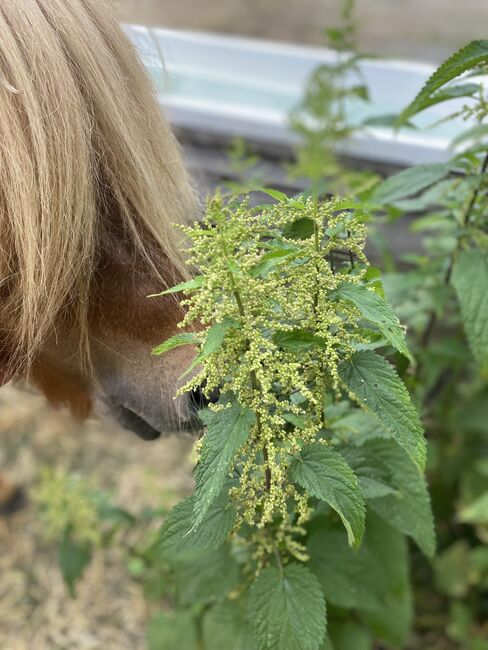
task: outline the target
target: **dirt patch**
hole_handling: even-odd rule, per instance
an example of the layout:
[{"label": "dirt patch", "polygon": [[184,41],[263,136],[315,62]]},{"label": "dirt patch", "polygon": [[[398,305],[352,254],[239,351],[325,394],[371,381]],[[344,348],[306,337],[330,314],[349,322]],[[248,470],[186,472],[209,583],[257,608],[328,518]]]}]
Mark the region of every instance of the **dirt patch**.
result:
[{"label": "dirt patch", "polygon": [[[12,650],[145,650],[145,624],[151,613],[139,585],[130,578],[125,566],[123,554],[115,549],[98,553],[78,586],[78,596],[74,601],[69,597],[58,569],[55,544],[47,541],[35,506],[29,501],[27,507],[10,518],[0,520],[0,649]],[[117,503],[135,513],[147,506],[171,505],[191,489],[191,467],[188,458],[192,443],[190,439],[182,440],[174,436],[152,443],[145,443],[109,422],[91,421],[82,426],[75,423],[67,413],[52,411],[41,397],[8,387],[0,390],[0,470],[9,472],[24,488],[34,490],[40,469],[46,465],[66,468],[92,480],[93,485],[111,491]]]}]

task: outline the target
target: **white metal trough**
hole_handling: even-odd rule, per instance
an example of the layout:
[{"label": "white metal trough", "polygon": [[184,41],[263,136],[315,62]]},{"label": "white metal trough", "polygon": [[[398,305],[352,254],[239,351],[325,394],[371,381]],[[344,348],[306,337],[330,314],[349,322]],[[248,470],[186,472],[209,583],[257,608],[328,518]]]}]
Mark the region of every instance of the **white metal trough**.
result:
[{"label": "white metal trough", "polygon": [[[178,128],[223,138],[240,137],[266,145],[288,146],[295,142],[297,136],[289,128],[288,113],[299,102],[309,75],[321,63],[333,61],[338,54],[331,50],[210,34],[126,25],[125,29],[135,44],[157,87],[160,101],[172,124]],[[429,162],[443,161],[450,157],[449,143],[467,124],[458,120],[439,124],[432,128],[428,127],[462,106],[464,98],[435,106],[416,117],[414,121],[420,130],[402,130],[399,134],[388,128],[369,127],[357,133],[341,145],[341,152],[354,158],[401,166]],[[368,117],[397,113],[409,103],[435,68],[430,65],[390,60],[368,59],[360,64],[362,76],[370,91],[371,100],[368,104],[358,100],[348,106],[351,123],[359,123]]]}]

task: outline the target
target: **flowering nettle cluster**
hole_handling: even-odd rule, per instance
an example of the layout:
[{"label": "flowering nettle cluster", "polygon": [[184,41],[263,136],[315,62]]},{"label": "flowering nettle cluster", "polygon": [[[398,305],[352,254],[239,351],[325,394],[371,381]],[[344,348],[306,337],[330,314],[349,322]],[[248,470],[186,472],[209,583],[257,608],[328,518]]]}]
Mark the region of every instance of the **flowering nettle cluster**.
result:
[{"label": "flowering nettle cluster", "polygon": [[[343,520],[351,543],[358,544],[364,531],[365,505],[355,474],[339,454],[333,452],[333,442],[327,430],[327,400],[331,404],[346,393],[366,406],[368,397],[360,392],[365,379],[357,374],[350,360],[373,346],[390,343],[408,355],[400,325],[379,294],[380,286],[371,274],[364,254],[365,230],[362,213],[340,199],[320,204],[315,198],[287,198],[275,192],[277,204],[253,209],[248,203],[226,202],[218,195],[209,202],[205,220],[184,231],[190,242],[190,263],[201,271],[198,277],[169,291],[183,290],[188,297],[182,303],[188,310],[180,328],[188,330],[198,323],[197,332],[186,331],[164,343],[157,351],[161,353],[177,345],[193,343],[199,350],[192,368],[196,373],[180,391],[184,392],[203,386],[208,396],[218,389],[222,398],[200,416],[207,427],[196,470],[195,513],[194,526],[200,525],[213,502],[224,491],[235,513],[233,531],[245,524],[252,527],[258,552],[265,556],[279,547],[282,551],[303,558],[302,548],[296,540],[310,516],[310,498],[316,495],[302,460],[307,453],[327,464],[326,454],[332,453],[330,465],[337,474],[334,487],[327,486],[325,501],[335,508]],[[377,321],[373,330],[364,326],[364,320]]]}]

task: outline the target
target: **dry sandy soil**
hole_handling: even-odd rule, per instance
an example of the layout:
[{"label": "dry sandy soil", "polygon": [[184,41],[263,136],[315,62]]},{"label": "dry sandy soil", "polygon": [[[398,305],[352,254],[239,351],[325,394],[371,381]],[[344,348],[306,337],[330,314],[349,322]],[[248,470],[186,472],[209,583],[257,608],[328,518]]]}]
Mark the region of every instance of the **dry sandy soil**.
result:
[{"label": "dry sandy soil", "polygon": [[[209,0],[115,0],[120,18],[128,22],[246,35],[255,37],[314,44],[324,43],[323,28],[335,24],[341,0]],[[474,38],[486,38],[488,34],[488,0],[357,0],[357,18],[360,49],[365,53],[432,61],[439,61],[454,50]]]},{"label": "dry sandy soil", "polygon": [[[10,518],[0,518],[0,650],[145,650],[145,626],[151,612],[140,587],[128,574],[123,554],[114,549],[97,553],[92,564],[79,584],[75,601],[69,597],[57,566],[56,544],[48,539],[33,498],[29,498],[25,508]],[[41,467],[58,467],[80,475],[94,486],[109,491],[116,503],[135,513],[146,507],[170,506],[191,490],[191,469],[188,456],[193,442],[172,437],[153,443],[145,443],[107,421],[90,421],[81,427],[67,413],[50,409],[42,397],[6,386],[0,392],[0,471],[6,471],[34,497]]]}]

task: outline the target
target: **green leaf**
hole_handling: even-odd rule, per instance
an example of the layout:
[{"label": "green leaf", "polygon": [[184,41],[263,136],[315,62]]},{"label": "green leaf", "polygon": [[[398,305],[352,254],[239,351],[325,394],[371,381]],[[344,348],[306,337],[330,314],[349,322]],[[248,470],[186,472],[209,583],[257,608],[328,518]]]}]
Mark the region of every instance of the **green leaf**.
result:
[{"label": "green leaf", "polygon": [[270,196],[280,203],[284,203],[288,202],[289,198],[286,194],[282,192],[275,189],[267,188],[262,188],[261,191],[266,194]]},{"label": "green leaf", "polygon": [[231,552],[231,544],[224,544],[217,549],[199,554],[193,557],[173,561],[172,566],[175,576],[179,605],[191,607],[200,604],[204,605],[210,602],[215,602],[225,599],[230,591],[237,587],[240,576],[239,567]]},{"label": "green leaf", "polygon": [[466,335],[474,356],[480,365],[484,366],[488,365],[488,252],[479,250],[462,251],[455,261],[451,280],[456,292],[460,306]]},{"label": "green leaf", "polygon": [[158,346],[152,350],[152,354],[157,356],[165,353],[177,347],[188,345],[194,345],[199,342],[200,338],[199,334],[194,332],[182,332],[168,339]]},{"label": "green leaf", "polygon": [[383,205],[394,203],[394,202],[411,196],[433,185],[447,176],[450,171],[450,167],[448,164],[436,163],[424,164],[408,168],[390,177],[376,185],[367,199],[368,203]]},{"label": "green leaf", "polygon": [[256,643],[255,650],[318,650],[324,638],[326,626],[326,609],[323,595],[316,577],[304,565],[290,564],[281,570],[274,567],[269,567],[260,573],[250,589],[248,604],[248,619],[252,626]]},{"label": "green leaf", "polygon": [[292,248],[283,248],[281,249],[277,249],[265,254],[257,264],[250,271],[251,275],[255,277],[266,277],[268,273],[288,259],[296,255],[298,249]]},{"label": "green leaf", "polygon": [[319,580],[327,602],[341,608],[359,610],[362,618],[367,618],[378,637],[395,644],[403,644],[409,631],[412,615],[408,569],[408,550],[404,536],[387,524],[374,513],[368,512],[366,531],[363,543],[359,549],[350,549],[344,531],[325,522],[319,527],[315,527],[310,535],[307,546],[310,557],[310,568]]},{"label": "green leaf", "polygon": [[92,558],[92,550],[90,546],[86,544],[81,544],[76,542],[67,530],[58,548],[58,562],[65,582],[72,598],[76,595],[75,587],[77,582],[79,581]]},{"label": "green leaf", "polygon": [[[426,95],[424,99],[418,103],[415,114],[417,114],[435,105],[454,99],[464,97],[471,97],[480,90],[480,85],[476,83],[466,83],[462,84],[452,85],[441,89],[431,95]],[[397,119],[396,125],[398,125],[398,117]]]},{"label": "green leaf", "polygon": [[[398,114],[385,114],[383,115],[378,115],[369,117],[362,122],[362,125],[366,126],[388,128],[392,129],[397,127],[398,123]],[[407,122],[401,126],[403,126],[408,128],[415,129],[415,125],[410,122]]]},{"label": "green leaf", "polygon": [[329,635],[332,642],[334,650],[372,650],[373,644],[370,632],[362,626],[357,623],[350,621],[347,621],[334,624],[331,623],[329,627]]},{"label": "green leaf", "polygon": [[[431,556],[435,553],[435,535],[430,500],[425,479],[418,471],[416,466],[399,446],[392,440],[382,440],[378,439],[367,442],[360,449],[377,462],[381,463],[389,469],[390,475],[389,483],[394,489],[396,493],[376,498],[370,499],[367,505],[386,521],[403,533],[412,537],[417,544],[426,555]],[[347,457],[348,451],[343,449],[342,453]]]},{"label": "green leaf", "polygon": [[488,62],[488,40],[475,40],[457,52],[443,63],[433,74],[427,81],[421,90],[409,106],[406,107],[399,117],[400,124],[414,115],[424,106],[427,100],[438,90],[447,83],[465,72]]},{"label": "green leaf", "polygon": [[238,329],[241,325],[234,319],[229,318],[215,324],[207,330],[204,342],[200,353],[198,356],[198,362],[206,358],[211,354],[218,350],[224,341],[227,333],[230,329]]},{"label": "green leaf", "polygon": [[342,283],[337,290],[337,295],[341,298],[353,304],[358,310],[364,318],[375,324],[387,340],[402,354],[411,360],[412,358],[407,346],[404,330],[402,328],[398,319],[390,305],[375,292],[369,290],[366,286],[349,283]]},{"label": "green leaf", "polygon": [[335,451],[319,443],[304,446],[300,453],[300,457],[293,460],[289,469],[291,478],[309,493],[327,503],[339,514],[348,534],[349,544],[359,546],[364,533],[365,517],[365,507],[362,492],[356,475],[342,456]]},{"label": "green leaf", "polygon": [[232,600],[226,600],[213,606],[205,617],[203,623],[203,635],[205,648],[219,650],[250,650],[254,647],[251,630],[245,618],[245,611],[240,601]]},{"label": "green leaf", "polygon": [[161,529],[160,536],[160,549],[169,560],[190,556],[218,548],[227,538],[233,527],[235,519],[235,511],[228,503],[227,494],[220,494],[213,502],[199,526],[196,529],[193,525],[194,497],[189,497],[175,506],[169,514]]},{"label": "green leaf", "polygon": [[279,347],[287,351],[297,353],[304,351],[313,349],[315,347],[324,347],[325,343],[322,339],[306,329],[299,329],[291,331],[277,331],[273,337],[273,342]]},{"label": "green leaf", "polygon": [[180,292],[185,292],[198,289],[202,287],[204,282],[204,275],[200,276],[197,276],[185,282],[179,284],[175,286],[156,294],[152,294],[148,296],[148,298],[157,297]]},{"label": "green leaf", "polygon": [[309,218],[305,217],[296,220],[291,223],[286,225],[283,230],[283,234],[285,238],[292,239],[306,239],[312,236],[315,230],[314,221]]},{"label": "green leaf", "polygon": [[255,419],[255,414],[248,408],[234,402],[229,408],[219,411],[204,410],[200,412],[199,417],[207,428],[203,437],[200,458],[195,471],[194,514],[193,526],[197,526],[201,523],[213,501],[221,492],[235,456],[246,440]]},{"label": "green leaf", "polygon": [[367,500],[392,494],[396,494],[396,490],[392,487],[392,479],[390,470],[379,458],[371,454],[367,445],[356,447],[350,445],[344,448],[339,448],[339,450],[353,470],[358,478],[364,497]]},{"label": "green leaf", "polygon": [[407,453],[420,469],[425,468],[426,456],[426,446],[423,434],[423,428],[418,414],[410,399],[409,393],[394,369],[384,358],[369,350],[354,353],[349,361],[342,362],[339,367],[339,375],[348,390],[357,401],[365,408],[373,413],[389,433]]},{"label": "green leaf", "polygon": [[175,648],[180,648],[186,650],[197,650],[197,635],[195,622],[194,618],[190,612],[181,611],[179,612],[166,612],[155,615],[150,621],[148,625],[147,636],[147,644],[148,650],[175,650]]}]

